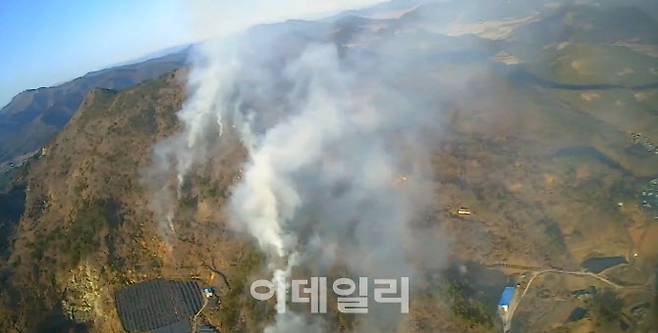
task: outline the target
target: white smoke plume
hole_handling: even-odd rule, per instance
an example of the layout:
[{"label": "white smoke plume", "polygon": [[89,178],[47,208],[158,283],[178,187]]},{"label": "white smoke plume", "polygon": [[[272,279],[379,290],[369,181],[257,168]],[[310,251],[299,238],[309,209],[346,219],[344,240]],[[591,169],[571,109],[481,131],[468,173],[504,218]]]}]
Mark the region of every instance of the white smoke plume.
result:
[{"label": "white smoke plume", "polygon": [[[190,170],[209,161],[208,155],[221,144],[223,134],[228,128],[239,133],[248,155],[243,178],[232,190],[229,213],[231,226],[252,236],[267,255],[276,282],[284,281],[299,267],[315,275],[327,274],[336,264],[347,268],[351,274],[376,278],[412,276],[420,269],[442,267],[448,246],[439,231],[424,220],[432,218],[431,207],[436,204],[428,148],[436,134],[436,102],[424,79],[414,79],[420,69],[398,52],[409,41],[381,39],[375,32],[382,22],[370,22],[351,18],[332,22],[293,22],[257,27],[231,38],[209,42],[199,48],[199,56],[189,77],[189,97],[179,115],[184,127],[183,133],[158,144],[152,175],[164,185],[154,194],[153,207],[160,220],[172,230],[177,197]],[[300,314],[286,313],[264,332],[323,332],[325,325]],[[400,315],[376,308],[360,323],[359,332],[394,331]],[[350,43],[363,45],[353,49]]]}]

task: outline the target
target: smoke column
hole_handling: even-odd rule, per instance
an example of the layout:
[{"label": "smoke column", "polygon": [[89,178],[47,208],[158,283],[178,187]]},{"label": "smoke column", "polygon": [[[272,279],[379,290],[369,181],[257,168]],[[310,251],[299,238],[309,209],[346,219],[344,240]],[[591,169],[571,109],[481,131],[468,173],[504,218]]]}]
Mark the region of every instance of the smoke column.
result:
[{"label": "smoke column", "polygon": [[[189,97],[178,115],[184,126],[183,132],[164,141],[156,147],[151,177],[165,184],[156,190],[152,200],[154,211],[168,230],[175,230],[172,220],[180,191],[191,168],[209,163],[209,156],[229,130],[237,132],[248,154],[242,179],[232,190],[228,212],[234,230],[250,234],[265,254],[275,283],[283,284],[298,267],[317,276],[326,274],[337,265],[347,268],[352,274],[376,278],[412,276],[420,269],[441,267],[445,262],[446,242],[435,228],[422,224],[435,200],[428,148],[434,135],[435,101],[422,80],[404,82],[418,73],[412,62],[406,62],[398,51],[414,41],[388,40],[373,35],[378,27],[366,24],[358,30],[340,20],[335,22],[312,22],[296,21],[253,28],[234,37],[212,41],[200,46],[188,81]],[[320,320],[311,320],[300,314],[288,313],[280,316],[265,332],[322,332],[325,326]],[[395,331],[401,315],[371,308],[371,312],[359,325],[358,332]]]}]

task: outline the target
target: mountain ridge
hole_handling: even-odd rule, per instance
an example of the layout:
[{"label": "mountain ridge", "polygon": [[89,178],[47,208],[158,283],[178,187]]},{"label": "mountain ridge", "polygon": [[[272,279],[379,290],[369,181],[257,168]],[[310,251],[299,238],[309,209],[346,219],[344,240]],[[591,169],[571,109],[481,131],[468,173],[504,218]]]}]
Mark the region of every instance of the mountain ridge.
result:
[{"label": "mountain ridge", "polygon": [[168,72],[181,68],[186,65],[189,47],[181,51],[141,62],[94,71],[62,84],[50,87],[43,87],[26,90],[13,97],[11,101],[0,110],[0,163],[9,161],[19,156],[35,151],[45,144],[59,131],[63,128],[77,110],[87,93],[95,88],[104,88],[122,90],[132,87],[146,80],[154,79]]}]

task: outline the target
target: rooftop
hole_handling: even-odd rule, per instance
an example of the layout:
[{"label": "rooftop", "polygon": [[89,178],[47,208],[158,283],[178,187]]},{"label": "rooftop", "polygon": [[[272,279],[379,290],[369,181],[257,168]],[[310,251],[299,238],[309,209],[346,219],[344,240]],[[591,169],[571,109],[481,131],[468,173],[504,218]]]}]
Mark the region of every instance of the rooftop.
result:
[{"label": "rooftop", "polygon": [[515,287],[505,287],[502,294],[498,305],[500,306],[504,306],[505,305],[509,306],[514,296],[516,289]]}]

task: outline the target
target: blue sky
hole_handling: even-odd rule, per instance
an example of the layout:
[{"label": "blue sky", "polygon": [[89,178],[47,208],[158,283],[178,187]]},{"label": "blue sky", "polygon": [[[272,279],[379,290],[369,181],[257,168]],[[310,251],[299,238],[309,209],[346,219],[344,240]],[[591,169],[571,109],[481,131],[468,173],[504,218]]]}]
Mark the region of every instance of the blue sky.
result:
[{"label": "blue sky", "polygon": [[172,0],[116,0],[112,1],[30,0],[0,0],[0,74],[0,104],[4,105],[18,92],[28,88],[53,85],[105,66],[138,57],[159,49],[183,43],[191,39],[191,35],[175,23],[178,16],[176,2]]},{"label": "blue sky", "polygon": [[0,0],[0,107],[5,105],[16,93],[26,89],[58,84],[89,72],[143,56],[159,50],[237,31],[253,24],[282,20],[289,18],[307,17],[344,9],[361,7],[379,1],[375,0],[238,0],[62,0]]}]

